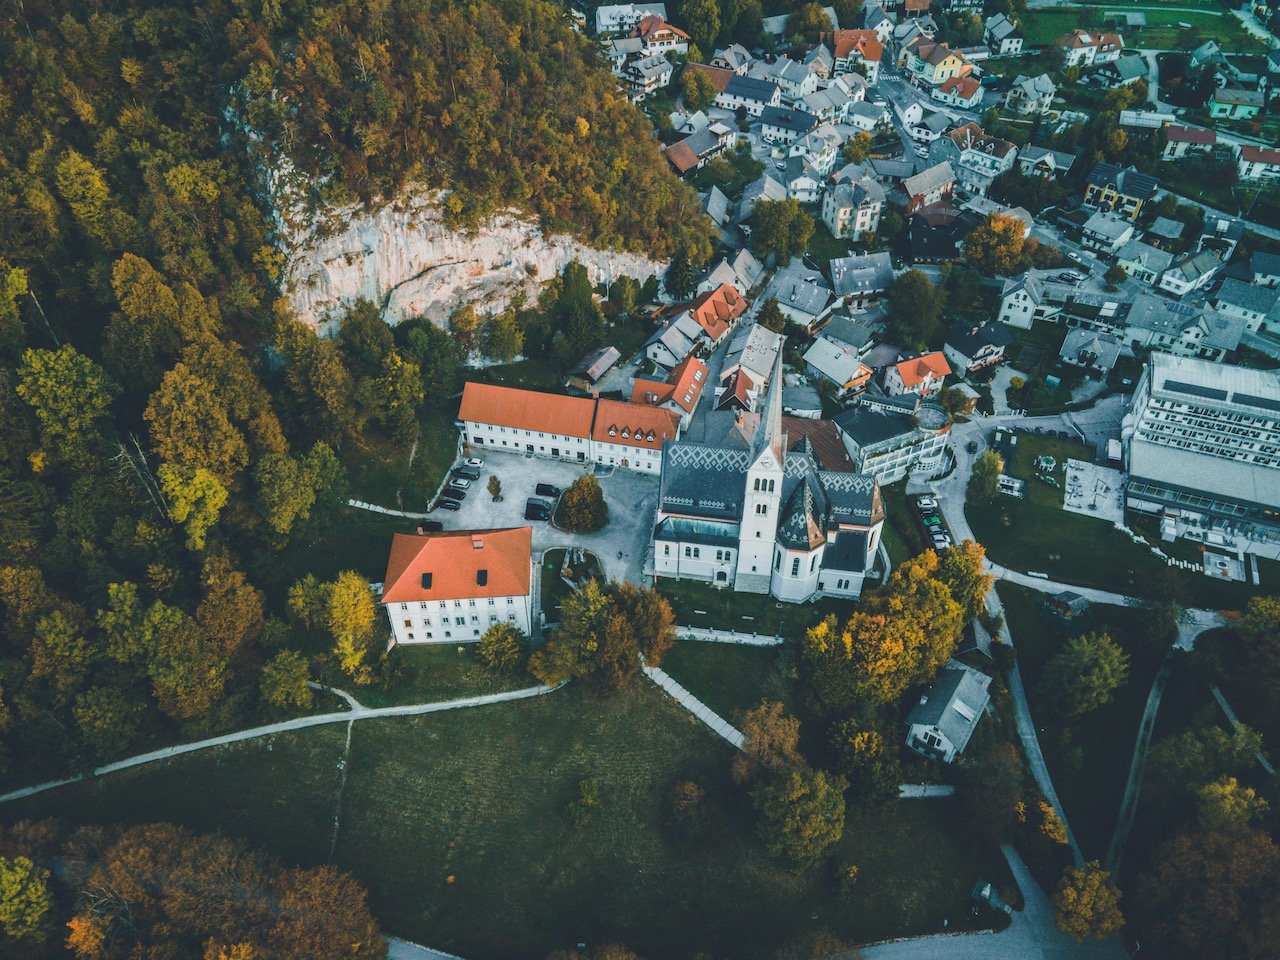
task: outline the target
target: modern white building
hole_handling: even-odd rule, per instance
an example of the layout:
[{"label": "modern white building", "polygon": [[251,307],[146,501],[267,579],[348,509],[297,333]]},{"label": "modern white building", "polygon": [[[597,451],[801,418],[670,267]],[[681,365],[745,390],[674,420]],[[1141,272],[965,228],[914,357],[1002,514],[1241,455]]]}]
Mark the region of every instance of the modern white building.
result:
[{"label": "modern white building", "polygon": [[425,534],[394,534],[380,600],[390,621],[393,645],[408,644],[477,642],[492,625],[509,622],[528,636],[532,620],[531,527],[505,529],[448,531]]},{"label": "modern white building", "polygon": [[653,544],[654,578],[693,579],[748,593],[770,594],[783,601],[802,602],[818,596],[859,597],[865,577],[873,567],[885,514],[876,479],[847,470],[847,457],[839,450],[840,470],[826,465],[806,436],[792,448],[783,425],[781,363],[779,359],[760,414],[740,413],[734,429],[743,445],[683,441],[665,445]]},{"label": "modern white building", "polygon": [[1121,427],[1127,472],[1126,505],[1131,510],[1158,516],[1165,540],[1185,537],[1230,553],[1280,558],[1280,374],[1153,352]]},{"label": "modern white building", "polygon": [[842,441],[856,469],[860,472],[874,477],[882,484],[896,483],[914,471],[926,477],[939,470],[943,463],[952,424],[946,412],[936,404],[919,402],[915,396],[881,397],[867,393],[859,397],[859,402],[838,414],[834,421]]},{"label": "modern white building", "polygon": [[596,35],[603,36],[630,31],[648,16],[656,16],[666,20],[666,3],[629,3],[603,6],[596,8],[595,19]]}]

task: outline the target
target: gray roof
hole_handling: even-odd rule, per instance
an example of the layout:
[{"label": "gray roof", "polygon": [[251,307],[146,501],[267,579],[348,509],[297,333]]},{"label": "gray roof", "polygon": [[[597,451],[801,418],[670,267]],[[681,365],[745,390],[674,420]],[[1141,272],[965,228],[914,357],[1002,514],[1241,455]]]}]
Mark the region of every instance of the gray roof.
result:
[{"label": "gray roof", "polygon": [[1253,253],[1250,262],[1250,267],[1255,277],[1268,276],[1280,276],[1280,254],[1259,251]]},{"label": "gray roof", "polygon": [[1013,87],[1022,91],[1025,96],[1032,99],[1037,99],[1042,96],[1053,96],[1056,92],[1057,88],[1047,73],[1032,77],[1020,75],[1015,79]]},{"label": "gray roof", "polygon": [[807,112],[780,107],[764,107],[759,120],[763,126],[771,126],[794,132],[798,135],[804,134],[816,128],[819,122],[819,118]]},{"label": "gray roof", "polygon": [[915,173],[916,167],[914,162],[906,160],[871,158],[870,165],[876,176],[882,178],[890,180],[899,180],[911,177]]},{"label": "gray roof", "polygon": [[[834,292],[839,296],[870,293],[886,290],[894,279],[891,256],[887,251],[860,255],[853,255],[828,261]],[[879,198],[883,200],[883,190]]]},{"label": "gray roof", "polygon": [[1133,232],[1133,223],[1126,219],[1115,215],[1100,212],[1092,214],[1082,228],[1087,232],[1095,233],[1113,242],[1117,241],[1122,237]]},{"label": "gray roof", "polygon": [[1146,77],[1148,73],[1148,66],[1144,58],[1140,56],[1124,56],[1112,62],[1111,66],[1115,69],[1122,81],[1133,80]]},{"label": "gray roof", "polygon": [[1189,280],[1197,279],[1203,275],[1213,273],[1222,267],[1222,263],[1212,251],[1205,250],[1194,253],[1187,253],[1178,258],[1170,269],[1180,274]]},{"label": "gray roof", "polygon": [[852,116],[860,116],[877,122],[888,113],[885,108],[863,101],[858,101],[851,104],[848,109],[848,114]]},{"label": "gray roof", "polygon": [[813,342],[803,355],[804,361],[824,376],[842,386],[852,380],[862,365],[857,349],[841,342],[819,335]]},{"label": "gray roof", "polygon": [[1101,161],[1094,166],[1088,177],[1088,183],[1101,186],[1112,183],[1121,194],[1141,200],[1145,200],[1153,196],[1158,186],[1158,180],[1154,177],[1142,173],[1131,167],[1122,168],[1113,163]]},{"label": "gray roof", "polygon": [[713,185],[708,192],[704,200],[703,209],[717,225],[723,225],[728,219],[730,204],[728,197],[717,187]]},{"label": "gray roof", "polygon": [[1081,327],[1076,327],[1069,330],[1059,351],[1059,357],[1065,360],[1096,368],[1103,371],[1110,371],[1114,366],[1120,354],[1121,345],[1112,334],[1100,333]]},{"label": "gray roof", "polygon": [[1157,274],[1162,273],[1169,266],[1173,259],[1173,254],[1152,246],[1134,238],[1132,238],[1123,244],[1117,252],[1117,259],[1121,261],[1137,263]]},{"label": "gray roof", "polygon": [[999,41],[1019,32],[1017,26],[1002,13],[998,13],[986,20],[985,31],[990,33]]},{"label": "gray roof", "polygon": [[749,219],[759,201],[764,200],[774,201],[787,199],[788,193],[786,186],[768,173],[744,187],[739,203],[738,223]]},{"label": "gray roof", "polygon": [[939,111],[927,111],[915,126],[922,127],[940,135],[952,126],[954,122],[950,116]]},{"label": "gray roof", "polygon": [[820,274],[806,269],[796,259],[790,264],[777,272],[765,295],[765,299],[772,297],[783,307],[815,317],[821,316],[833,296]]},{"label": "gray roof", "polygon": [[659,76],[663,73],[671,71],[672,65],[663,53],[657,53],[648,57],[633,61],[629,64],[627,69],[632,73],[645,78]]},{"label": "gray roof", "polygon": [[1007,347],[1014,341],[1007,325],[993,320],[975,328],[969,324],[959,323],[952,327],[947,333],[944,341],[946,345],[953,347],[966,357],[974,357],[983,347]]},{"label": "gray roof", "polygon": [[976,670],[952,661],[924,691],[918,703],[907,716],[908,724],[937,728],[958,752],[963,752],[990,700],[989,687],[992,678]]},{"label": "gray roof", "polygon": [[834,418],[835,425],[859,449],[880,444],[901,438],[904,443],[918,436],[918,426],[915,417],[911,414],[895,412],[859,403],[843,411]]},{"label": "gray roof", "polygon": [[1057,151],[1037,146],[1028,146],[1020,149],[1018,159],[1019,163],[1034,164],[1046,159],[1051,159],[1055,168],[1064,170],[1069,169],[1076,159],[1076,154],[1062,151]]},{"label": "gray roof", "polygon": [[778,90],[777,85],[772,82],[735,74],[729,80],[724,92],[727,96],[734,96],[744,99],[766,103],[771,100]]},{"label": "gray roof", "polygon": [[1147,231],[1160,237],[1173,240],[1181,237],[1187,226],[1183,222],[1175,219],[1157,216]]},{"label": "gray roof", "polygon": [[869,327],[856,321],[850,317],[841,315],[836,315],[822,328],[821,335],[829,339],[854,348],[861,351],[872,341],[873,333]]},{"label": "gray roof", "polygon": [[903,181],[903,186],[909,196],[915,196],[927,193],[949,182],[954,182],[955,176],[950,163],[945,161],[928,168],[915,176],[909,177]]},{"label": "gray roof", "polygon": [[1280,295],[1280,290],[1260,286],[1229,277],[1222,284],[1214,299],[1217,304],[1228,304],[1244,310],[1267,315],[1274,307]]}]

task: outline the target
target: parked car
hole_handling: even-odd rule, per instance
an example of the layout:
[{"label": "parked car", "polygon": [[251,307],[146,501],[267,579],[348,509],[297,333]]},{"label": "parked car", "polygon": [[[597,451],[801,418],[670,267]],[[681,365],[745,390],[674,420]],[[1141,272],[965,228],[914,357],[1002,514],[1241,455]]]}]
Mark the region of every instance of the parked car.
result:
[{"label": "parked car", "polygon": [[447,489],[441,495],[441,499],[447,501],[462,501],[466,499],[466,494],[463,490]]},{"label": "parked car", "polygon": [[466,458],[464,462],[465,466],[478,469],[484,466],[484,461],[480,458],[476,457]]},{"label": "parked car", "polygon": [[524,516],[526,520],[546,521],[550,519],[550,506],[546,501],[536,498],[529,498],[526,503],[525,513]]},{"label": "parked car", "polygon": [[424,533],[439,532],[443,530],[443,524],[438,521],[428,520],[424,520],[419,525],[419,532]]},{"label": "parked car", "polygon": [[926,497],[920,497],[916,502],[918,507],[923,508],[937,508],[938,504],[937,499]]},{"label": "parked car", "polygon": [[459,477],[449,480],[448,487],[450,489],[460,491],[466,491],[472,483],[469,479]]},{"label": "parked car", "polygon": [[456,500],[446,498],[442,498],[437,504],[439,508],[451,511],[456,511],[460,510],[460,503]]},{"label": "parked car", "polygon": [[943,533],[938,532],[934,534],[931,538],[935,548],[942,547],[948,547],[952,545],[952,541],[950,537]]},{"label": "parked car", "polygon": [[535,488],[535,492],[539,497],[556,498],[560,496],[561,492],[560,488],[548,483],[538,483]]},{"label": "parked car", "polygon": [[941,518],[935,515],[929,514],[922,519],[922,523],[927,527],[941,528],[942,522]]},{"label": "parked car", "polygon": [[452,472],[452,477],[459,478],[471,482],[479,480],[480,476],[480,471],[472,467],[465,466],[456,468]]}]

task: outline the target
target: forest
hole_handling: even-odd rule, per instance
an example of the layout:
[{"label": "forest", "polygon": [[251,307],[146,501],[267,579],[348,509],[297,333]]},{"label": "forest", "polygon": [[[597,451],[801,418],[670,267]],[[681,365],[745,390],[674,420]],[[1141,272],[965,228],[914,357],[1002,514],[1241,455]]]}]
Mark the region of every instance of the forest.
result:
[{"label": "forest", "polygon": [[365,578],[337,568],[309,577],[309,549],[330,530],[356,476],[389,450],[416,449],[424,410],[443,423],[439,400],[453,394],[470,350],[511,359],[523,345],[566,362],[599,332],[599,313],[579,269],[548,291],[546,309],[456,318],[451,332],[416,318],[389,329],[372,303],[355,304],[329,340],[290,317],[278,284],[283,263],[267,170],[287,170],[316,214],[344,203],[382,203],[411,183],[450,189],[449,212],[464,229],[499,207],[517,207],[585,240],[700,264],[710,253],[710,235],[693,192],[668,172],[646,119],[620,94],[590,41],[571,30],[560,9],[537,0],[344,2],[249,0],[167,3],[35,2],[12,6],[0,26],[7,67],[0,77],[0,545],[0,779],[27,782],[91,765],[146,745],[199,736],[312,707],[308,680],[320,674],[367,683],[383,666],[378,618]]}]

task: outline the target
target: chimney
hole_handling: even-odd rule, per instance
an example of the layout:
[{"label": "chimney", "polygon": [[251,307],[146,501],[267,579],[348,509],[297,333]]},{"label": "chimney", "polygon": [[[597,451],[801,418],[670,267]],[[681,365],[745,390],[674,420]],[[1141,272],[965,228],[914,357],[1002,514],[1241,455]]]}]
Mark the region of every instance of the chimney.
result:
[{"label": "chimney", "polygon": [[473,545],[473,549],[479,550],[483,549],[484,543],[482,538],[478,536],[473,536],[472,541]]}]

